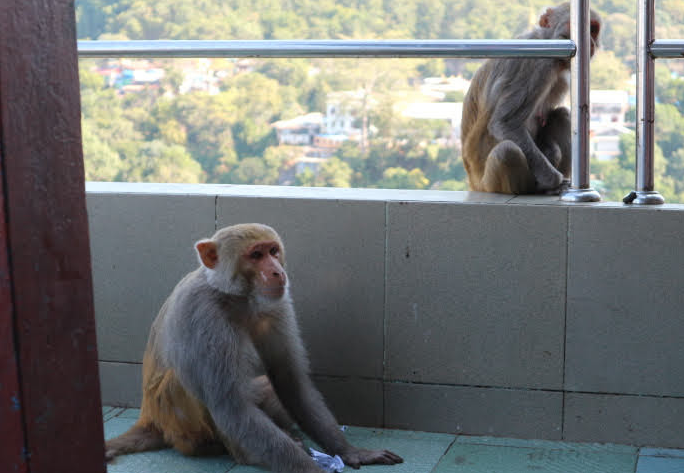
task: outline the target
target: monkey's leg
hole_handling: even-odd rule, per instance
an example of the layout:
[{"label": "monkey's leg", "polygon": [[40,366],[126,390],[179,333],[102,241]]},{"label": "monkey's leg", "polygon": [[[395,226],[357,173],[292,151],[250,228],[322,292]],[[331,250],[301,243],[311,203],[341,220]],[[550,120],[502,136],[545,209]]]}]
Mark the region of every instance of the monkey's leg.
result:
[{"label": "monkey's leg", "polygon": [[570,177],[571,165],[571,130],[570,111],[565,107],[558,107],[550,112],[546,118],[544,126],[539,129],[536,141],[541,151],[548,157],[550,162],[561,172],[566,179]]},{"label": "monkey's leg", "polygon": [[150,417],[156,426],[161,432],[166,443],[185,455],[191,456],[214,455],[225,453],[226,449],[218,435],[210,415],[205,407],[193,396],[188,393],[178,380],[173,370],[167,370],[160,374],[160,380],[153,385],[144,393],[143,404],[145,415]]},{"label": "monkey's leg", "polygon": [[519,147],[512,141],[506,140],[501,142],[493,148],[487,158],[482,179],[482,188],[488,192],[495,192],[513,194],[520,194],[533,193],[535,189],[535,179],[528,166],[527,159]]},{"label": "monkey's leg", "polygon": [[252,387],[256,396],[256,404],[282,429],[289,432],[293,425],[294,421],[280,401],[270,381],[267,376],[263,375],[257,377],[252,380]]}]

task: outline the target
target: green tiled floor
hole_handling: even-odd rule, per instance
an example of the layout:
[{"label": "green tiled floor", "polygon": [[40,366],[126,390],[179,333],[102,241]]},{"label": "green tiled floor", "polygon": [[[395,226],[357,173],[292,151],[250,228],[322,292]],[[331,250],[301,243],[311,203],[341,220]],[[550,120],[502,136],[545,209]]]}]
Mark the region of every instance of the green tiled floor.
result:
[{"label": "green tiled floor", "polygon": [[[346,431],[347,438],[355,445],[366,448],[391,450],[404,457],[404,464],[392,466],[365,466],[361,471],[381,473],[612,473],[684,473],[684,450],[646,448],[642,449],[621,445],[607,445],[480,437],[407,431],[349,427]],[[108,466],[108,473],[257,473],[265,471],[259,468],[237,465],[227,456],[196,458],[184,457],[171,449],[121,456]],[[133,424],[140,410],[103,407],[103,414],[106,439],[120,434]]]}]

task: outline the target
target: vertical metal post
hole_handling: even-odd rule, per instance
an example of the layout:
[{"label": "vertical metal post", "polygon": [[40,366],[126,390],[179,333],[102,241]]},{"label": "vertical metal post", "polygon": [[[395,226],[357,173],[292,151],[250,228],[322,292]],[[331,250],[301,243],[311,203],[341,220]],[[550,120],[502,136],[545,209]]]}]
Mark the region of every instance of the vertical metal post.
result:
[{"label": "vertical metal post", "polygon": [[655,0],[638,0],[637,35],[637,105],[636,136],[636,196],[632,203],[645,205],[664,204],[664,198],[654,188],[654,132],[655,110],[654,58],[650,55],[650,46],[654,39],[654,28]]},{"label": "vertical metal post", "polygon": [[561,200],[569,202],[593,202],[600,201],[600,193],[590,188],[589,137],[589,120],[590,116],[589,95],[589,86],[590,82],[589,65],[591,48],[589,0],[573,0],[571,6],[571,37],[576,45],[576,55],[571,61],[571,132],[572,156],[571,187],[561,196]]}]

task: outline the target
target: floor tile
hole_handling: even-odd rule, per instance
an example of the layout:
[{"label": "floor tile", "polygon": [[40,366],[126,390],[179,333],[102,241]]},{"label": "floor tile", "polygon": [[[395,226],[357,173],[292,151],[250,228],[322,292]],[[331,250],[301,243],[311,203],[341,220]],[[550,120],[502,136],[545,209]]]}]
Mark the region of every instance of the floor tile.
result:
[{"label": "floor tile", "polygon": [[673,457],[639,456],[636,473],[680,473],[684,472],[684,458]]},{"label": "floor tile", "polygon": [[345,432],[347,438],[354,446],[370,449],[387,449],[399,455],[404,459],[404,463],[395,465],[390,468],[383,466],[371,467],[379,473],[430,473],[455,440],[455,435],[398,430],[349,427]]},{"label": "floor tile", "polygon": [[139,417],[140,413],[140,409],[133,408],[130,408],[126,409],[117,415],[117,417],[121,418],[136,419]]},{"label": "floor tile", "polygon": [[[203,457],[186,457],[171,449],[157,451],[145,452],[117,457],[107,468],[108,473],[223,473],[228,471],[236,464],[227,456]],[[112,438],[124,432],[134,423],[136,419],[116,417],[106,422],[104,426],[106,439]]]},{"label": "floor tile", "polygon": [[517,439],[497,439],[482,437],[461,437],[454,443],[433,473],[527,473],[531,471],[542,473],[634,473],[637,454],[637,449],[625,446],[590,444],[578,444],[561,442],[521,440]]},{"label": "floor tile", "polygon": [[109,407],[108,412],[104,412],[105,408],[103,406],[103,420],[106,422],[111,419],[115,417],[124,411],[124,409],[123,408],[113,407]]},{"label": "floor tile", "polygon": [[[404,459],[404,463],[389,467],[382,465],[365,466],[361,471],[380,473],[430,473],[451,444],[455,440],[455,435],[407,431],[353,427],[348,427],[345,431],[346,438],[355,446],[370,449],[387,449],[399,455]],[[230,473],[260,473],[265,470],[249,466],[237,466],[230,470]],[[344,472],[355,471],[347,467]]]}]

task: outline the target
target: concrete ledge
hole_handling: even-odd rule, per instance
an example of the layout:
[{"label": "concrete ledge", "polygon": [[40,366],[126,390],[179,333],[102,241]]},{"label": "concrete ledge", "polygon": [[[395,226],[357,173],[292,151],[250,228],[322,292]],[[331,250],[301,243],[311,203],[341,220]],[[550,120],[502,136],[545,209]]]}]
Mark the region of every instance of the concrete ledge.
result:
[{"label": "concrete ledge", "polygon": [[197,265],[192,246],[197,239],[211,235],[220,226],[255,220],[274,226],[285,239],[294,300],[315,378],[342,423],[553,439],[589,440],[684,447],[684,432],[666,418],[669,408],[678,413],[684,400],[684,351],[681,347],[684,261],[684,204],[634,208],[620,203],[566,204],[556,197],[503,195],[459,192],[245,186],[87,183],[103,399],[113,405],[138,405],[140,392],[140,363],[151,321],[176,282]]}]

